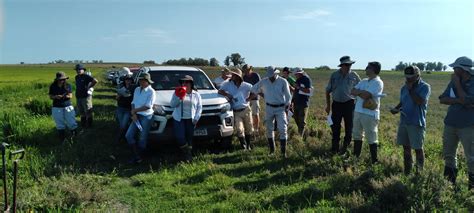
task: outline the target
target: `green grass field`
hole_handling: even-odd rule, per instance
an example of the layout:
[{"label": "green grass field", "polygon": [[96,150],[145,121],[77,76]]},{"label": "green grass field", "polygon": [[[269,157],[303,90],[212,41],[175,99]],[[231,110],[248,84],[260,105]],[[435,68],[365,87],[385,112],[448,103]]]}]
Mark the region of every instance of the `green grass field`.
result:
[{"label": "green grass field", "polygon": [[[94,92],[95,121],[93,128],[85,131],[72,142],[61,144],[57,139],[53,120],[50,115],[51,103],[47,95],[48,89],[57,71],[65,71],[70,78],[69,83],[73,83],[74,72],[71,65],[0,65],[0,124],[3,128],[1,139],[11,144],[13,148],[26,148],[26,158],[20,162],[19,207],[22,211],[138,211],[142,212],[161,211],[362,211],[386,212],[391,211],[420,211],[447,210],[474,211],[474,193],[468,191],[465,159],[460,148],[458,183],[461,189],[455,194],[452,186],[443,178],[442,141],[443,121],[447,107],[439,104],[438,98],[451,77],[446,73],[425,74],[421,76],[433,87],[429,105],[427,131],[425,144],[426,156],[425,170],[419,175],[403,175],[402,149],[395,144],[399,117],[389,113],[389,107],[398,104],[399,89],[405,81],[400,72],[382,72],[381,77],[385,84],[385,92],[389,95],[382,100],[379,133],[381,148],[378,165],[371,166],[368,151],[368,145],[364,144],[361,158],[334,156],[328,153],[330,146],[330,129],[326,124],[324,91],[330,72],[307,70],[312,79],[317,92],[312,98],[309,112],[308,125],[310,137],[305,141],[295,134],[296,126],[292,120],[289,131],[290,137],[289,159],[283,160],[277,156],[269,156],[264,136],[260,133],[256,147],[251,152],[235,151],[225,154],[208,154],[209,143],[200,147],[193,163],[183,163],[175,146],[154,146],[152,157],[140,165],[126,164],[130,154],[127,145],[114,142],[117,129],[114,116],[115,103],[113,86],[104,81],[105,69],[110,65],[88,65],[100,82]],[[218,71],[205,69],[211,78],[219,75]],[[12,173],[7,178],[12,184]]]}]

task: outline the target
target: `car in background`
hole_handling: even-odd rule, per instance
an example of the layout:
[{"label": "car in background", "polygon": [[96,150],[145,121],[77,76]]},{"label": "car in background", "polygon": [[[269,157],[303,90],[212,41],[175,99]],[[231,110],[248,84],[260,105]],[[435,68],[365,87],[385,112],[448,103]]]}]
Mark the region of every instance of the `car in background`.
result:
[{"label": "car in background", "polygon": [[[207,75],[200,69],[192,67],[170,66],[151,66],[149,67],[143,67],[133,75],[135,83],[138,83],[138,76],[142,73],[149,73],[153,82],[151,86],[155,90],[156,98],[154,105],[154,110],[153,123],[151,127],[149,137],[151,141],[169,141],[175,139],[173,129],[172,115],[173,109],[170,105],[171,99],[177,86],[179,86],[179,80],[186,75],[192,76],[194,80],[194,84],[201,96],[202,100],[202,115],[194,131],[194,136],[196,139],[219,140],[222,142],[229,142],[233,133],[233,112],[229,103],[226,98],[218,94],[218,92]],[[196,142],[201,140],[195,140]]]}]

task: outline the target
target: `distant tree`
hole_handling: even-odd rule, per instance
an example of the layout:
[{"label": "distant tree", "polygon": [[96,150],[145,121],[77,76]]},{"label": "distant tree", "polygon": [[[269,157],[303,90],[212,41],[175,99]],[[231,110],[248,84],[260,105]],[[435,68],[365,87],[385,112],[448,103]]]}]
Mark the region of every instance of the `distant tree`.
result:
[{"label": "distant tree", "polygon": [[395,66],[395,70],[400,71],[406,70],[405,69],[408,65],[407,63],[403,63],[401,60],[398,65]]},{"label": "distant tree", "polygon": [[323,66],[315,67],[316,70],[328,71],[331,70],[329,66],[325,65],[321,65]]},{"label": "distant tree", "polygon": [[443,65],[442,70],[445,71],[447,70],[447,66],[445,65]]},{"label": "distant tree", "polygon": [[434,71],[436,67],[436,63],[434,62],[426,62],[426,71]]},{"label": "distant tree", "polygon": [[210,66],[214,67],[219,66],[219,63],[217,59],[215,58],[211,58],[209,62]]},{"label": "distant tree", "polygon": [[245,58],[241,57],[242,56],[238,53],[232,53],[230,57],[230,59],[232,62],[234,66],[242,65],[245,64]]},{"label": "distant tree", "polygon": [[224,59],[224,63],[226,66],[230,66],[230,56],[226,56],[225,61]]},{"label": "distant tree", "polygon": [[443,64],[441,62],[437,62],[435,67],[435,71],[442,71],[443,67]]},{"label": "distant tree", "polygon": [[24,62],[20,62],[21,65],[22,63],[22,65],[26,63]]},{"label": "distant tree", "polygon": [[156,64],[154,60],[146,60],[142,63],[145,64]]},{"label": "distant tree", "polygon": [[421,71],[424,71],[425,69],[425,63],[421,62],[419,62],[415,64]]}]

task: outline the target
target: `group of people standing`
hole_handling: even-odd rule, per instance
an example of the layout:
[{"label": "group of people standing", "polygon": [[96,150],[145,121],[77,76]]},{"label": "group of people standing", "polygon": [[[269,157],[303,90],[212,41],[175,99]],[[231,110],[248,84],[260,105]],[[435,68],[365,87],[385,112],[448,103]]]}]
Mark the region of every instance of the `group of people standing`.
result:
[{"label": "group of people standing", "polygon": [[[288,116],[293,116],[300,135],[304,137],[310,97],[313,93],[313,86],[310,78],[302,68],[283,68],[283,72],[271,66],[267,67],[265,78],[261,79],[251,65],[244,65],[241,71],[238,67],[222,69],[222,75],[214,80],[219,93],[228,99],[234,112],[235,132],[242,149],[251,150],[251,141],[259,127],[260,97],[265,104],[264,122],[270,155],[275,153],[274,131],[278,130],[281,155],[285,158],[288,139]],[[345,155],[353,140],[353,155],[360,157],[364,138],[368,142],[372,164],[378,162],[378,127],[380,120],[380,100],[385,96],[383,92],[384,84],[380,77],[381,63],[374,61],[368,63],[365,70],[367,78],[361,79],[357,73],[350,69],[355,62],[348,56],[342,56],[340,60],[339,69],[332,73],[326,87],[326,111],[332,132],[331,152]],[[458,174],[457,163],[457,150],[459,142],[463,145],[468,167],[469,189],[474,188],[474,72],[472,59],[460,56],[451,66],[454,70],[450,81],[444,92],[439,97],[440,103],[450,105],[444,121],[443,144],[443,154],[445,162],[444,174],[454,185]],[[426,129],[426,117],[431,89],[430,85],[421,78],[421,70],[412,64],[404,70],[405,83],[400,90],[399,103],[389,111],[393,114],[401,114],[397,134],[397,143],[403,147],[404,171],[407,175],[412,172],[413,160],[411,150],[415,150],[416,161],[415,166],[417,173],[423,169],[425,160],[423,147]],[[118,140],[126,139],[134,154],[131,162],[138,163],[146,146],[147,138],[152,119],[155,94],[151,86],[153,82],[148,73],[142,73],[139,77],[139,85],[135,89],[130,71],[125,77],[123,83],[117,90],[117,116],[119,123],[119,133]],[[186,76],[181,79],[171,100],[173,123],[176,138],[187,160],[191,160],[192,140],[194,129],[202,113],[201,96],[195,87],[192,76]],[[77,124],[75,120],[75,110],[71,103],[72,93],[72,86],[66,82],[68,78],[64,72],[58,72],[49,90],[49,96],[53,101],[52,113],[60,140],[64,142],[68,128],[72,137],[77,134]],[[75,78],[76,86],[77,111],[81,116],[81,126],[86,129],[92,125],[92,88],[99,82],[94,78],[85,74],[86,68],[79,64],[74,67],[77,73]],[[341,125],[343,119],[345,132],[341,149]],[[138,134],[138,141],[134,138]]]}]

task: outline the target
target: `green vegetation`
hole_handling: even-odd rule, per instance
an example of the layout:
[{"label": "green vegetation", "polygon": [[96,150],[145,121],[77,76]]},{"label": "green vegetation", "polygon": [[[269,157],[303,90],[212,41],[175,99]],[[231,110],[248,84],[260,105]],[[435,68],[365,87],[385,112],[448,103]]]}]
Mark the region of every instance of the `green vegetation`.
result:
[{"label": "green vegetation", "polygon": [[[0,66],[0,125],[3,129],[0,138],[16,148],[25,148],[27,152],[24,160],[20,162],[19,208],[24,211],[94,211],[98,210],[147,212],[152,211],[295,211],[299,210],[330,211],[352,210],[357,211],[418,211],[451,210],[474,211],[474,194],[467,190],[466,166],[464,156],[460,155],[459,191],[455,194],[452,186],[442,177],[442,140],[443,120],[447,107],[440,105],[437,99],[450,79],[447,73],[424,74],[423,78],[432,85],[431,100],[429,104],[425,170],[419,175],[402,175],[402,149],[395,144],[398,116],[390,115],[388,107],[398,104],[399,88],[405,82],[400,72],[382,72],[381,77],[385,83],[385,92],[389,95],[382,100],[380,130],[381,150],[379,154],[380,164],[371,167],[368,152],[368,147],[365,143],[361,158],[334,156],[328,153],[330,145],[330,128],[325,124],[324,93],[317,93],[311,100],[308,124],[310,137],[304,142],[296,133],[296,127],[293,120],[290,127],[290,142],[289,159],[283,160],[277,156],[268,156],[263,134],[259,134],[256,148],[249,152],[239,151],[223,154],[208,154],[209,143],[202,143],[192,163],[181,163],[177,147],[159,145],[153,141],[151,157],[139,166],[126,164],[130,154],[126,144],[117,144],[115,140],[117,127],[114,117],[115,104],[113,87],[104,81],[105,66],[94,65],[91,69],[94,75],[101,81],[94,92],[95,121],[93,129],[83,131],[74,141],[62,144],[57,139],[54,124],[50,114],[51,101],[47,97],[48,88],[57,71],[66,71],[72,84],[75,74],[71,65],[32,65]],[[309,71],[317,91],[324,91],[330,71]],[[221,73],[212,68],[208,73],[211,78]],[[12,184],[12,176],[10,172],[8,181]]]}]

